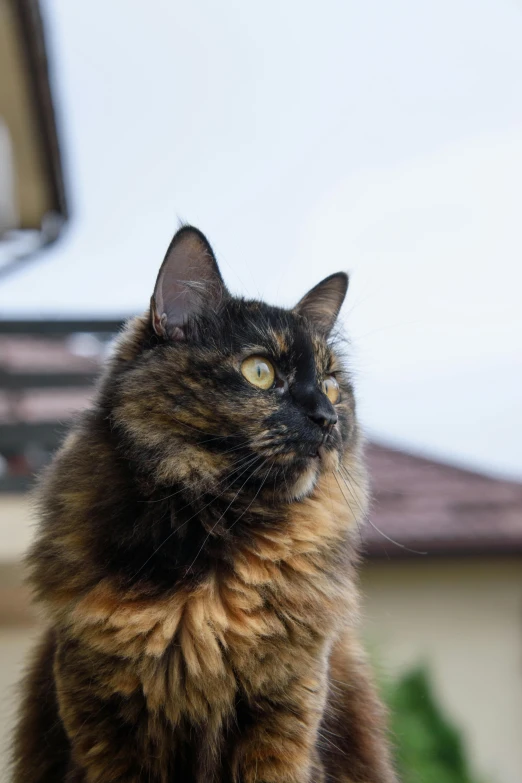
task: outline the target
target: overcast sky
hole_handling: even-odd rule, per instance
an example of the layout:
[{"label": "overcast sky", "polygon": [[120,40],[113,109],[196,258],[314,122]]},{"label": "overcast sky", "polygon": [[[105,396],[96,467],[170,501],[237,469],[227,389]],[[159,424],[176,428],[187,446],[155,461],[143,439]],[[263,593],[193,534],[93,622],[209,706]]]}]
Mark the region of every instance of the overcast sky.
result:
[{"label": "overcast sky", "polygon": [[129,314],[146,308],[158,267],[179,217],[205,230],[216,251],[227,283],[234,291],[288,305],[322,277],[341,268],[352,272],[344,318],[350,336],[362,418],[370,432],[382,439],[490,472],[522,477],[522,231],[522,4],[513,0],[440,0],[436,3],[336,0],[247,3],[242,0],[174,2],[170,0],[91,0],[87,3],[47,0],[43,4],[52,49],[59,114],[73,219],[64,239],[43,258],[0,286],[1,315]]}]

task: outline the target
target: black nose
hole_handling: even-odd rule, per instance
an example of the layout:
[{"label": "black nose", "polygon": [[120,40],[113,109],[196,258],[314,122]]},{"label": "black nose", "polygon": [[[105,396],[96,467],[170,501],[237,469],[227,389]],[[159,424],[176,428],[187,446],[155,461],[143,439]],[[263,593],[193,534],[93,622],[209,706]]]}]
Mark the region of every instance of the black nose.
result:
[{"label": "black nose", "polygon": [[293,390],[293,395],[295,400],[301,407],[311,421],[325,431],[330,429],[337,423],[338,417],[332,404],[326,396],[317,386],[310,384],[305,386],[296,384]]},{"label": "black nose", "polygon": [[309,419],[326,431],[336,425],[338,419],[337,415],[333,409],[330,411],[322,408],[308,413]]}]

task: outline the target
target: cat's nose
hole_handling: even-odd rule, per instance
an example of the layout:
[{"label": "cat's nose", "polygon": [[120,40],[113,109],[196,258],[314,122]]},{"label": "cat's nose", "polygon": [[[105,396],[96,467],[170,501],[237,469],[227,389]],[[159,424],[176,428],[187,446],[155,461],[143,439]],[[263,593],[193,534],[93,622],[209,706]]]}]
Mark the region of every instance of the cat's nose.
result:
[{"label": "cat's nose", "polygon": [[313,386],[306,387],[302,386],[294,388],[294,397],[305,412],[310,421],[319,426],[322,430],[327,431],[333,428],[337,422],[338,418],[335,410],[331,402],[321,390]]},{"label": "cat's nose", "polygon": [[317,409],[319,410],[308,412],[308,418],[324,430],[328,430],[334,427],[338,419],[337,415],[334,410]]}]

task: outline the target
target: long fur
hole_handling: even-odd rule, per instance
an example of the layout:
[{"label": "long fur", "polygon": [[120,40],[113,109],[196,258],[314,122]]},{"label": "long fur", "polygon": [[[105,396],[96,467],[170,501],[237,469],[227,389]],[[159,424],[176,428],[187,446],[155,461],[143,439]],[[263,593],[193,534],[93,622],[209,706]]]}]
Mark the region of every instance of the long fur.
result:
[{"label": "long fur", "polygon": [[[48,620],[48,630],[29,667],[14,745],[12,783],[394,783],[383,716],[358,639],[358,600],[356,580],[358,526],[366,509],[366,482],[350,379],[333,347],[305,316],[258,303],[229,298],[192,325],[183,341],[158,338],[149,313],[128,324],[99,387],[94,407],[79,420],[42,480],[39,493],[40,528],[29,558],[32,585]],[[236,368],[245,351],[269,355],[290,380],[302,373],[335,373],[342,390],[338,424],[319,460],[309,457],[314,443],[306,418],[287,397],[249,387]]]}]

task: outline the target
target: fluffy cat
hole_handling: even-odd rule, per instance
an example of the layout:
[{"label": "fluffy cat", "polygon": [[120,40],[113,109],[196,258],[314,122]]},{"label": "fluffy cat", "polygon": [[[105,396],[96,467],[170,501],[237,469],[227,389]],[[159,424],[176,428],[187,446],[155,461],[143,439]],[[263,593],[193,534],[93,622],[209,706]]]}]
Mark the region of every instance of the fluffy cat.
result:
[{"label": "fluffy cat", "polygon": [[149,313],[128,323],[97,390],[95,403],[72,430],[40,484],[40,530],[29,557],[31,583],[49,624],[28,671],[14,747],[14,783],[395,783],[382,712],[358,639],[357,528],[366,508],[366,485],[351,380],[329,337],[346,294],[348,279],[342,272],[324,279],[290,311],[229,295],[209,243],[199,231],[186,225],[175,234],[159,273]]}]

